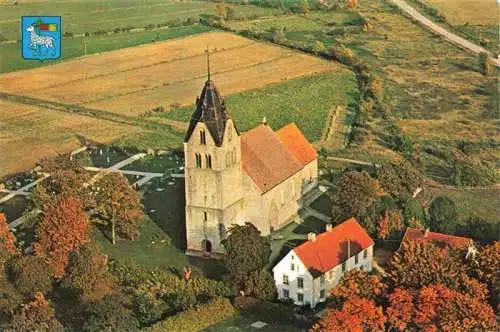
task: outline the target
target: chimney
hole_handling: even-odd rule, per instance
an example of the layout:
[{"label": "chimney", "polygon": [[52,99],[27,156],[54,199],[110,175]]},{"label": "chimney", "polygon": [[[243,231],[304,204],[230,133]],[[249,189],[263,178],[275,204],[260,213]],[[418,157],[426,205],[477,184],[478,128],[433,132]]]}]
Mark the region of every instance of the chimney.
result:
[{"label": "chimney", "polygon": [[428,229],[430,228],[426,228],[424,232],[424,233],[423,237],[426,238],[430,230]]},{"label": "chimney", "polygon": [[316,234],[311,232],[312,233],[308,233],[308,241],[315,242],[316,242]]},{"label": "chimney", "polygon": [[326,232],[331,232],[333,228],[332,226],[333,225],[329,223],[327,224],[326,225]]}]

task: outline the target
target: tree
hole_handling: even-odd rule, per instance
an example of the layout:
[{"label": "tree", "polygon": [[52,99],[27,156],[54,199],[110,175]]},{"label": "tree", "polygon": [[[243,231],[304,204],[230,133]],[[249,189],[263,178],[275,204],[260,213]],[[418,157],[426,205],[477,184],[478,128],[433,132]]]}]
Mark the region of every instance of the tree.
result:
[{"label": "tree", "polygon": [[423,179],[421,174],[408,162],[404,160],[392,162],[382,164],[379,168],[376,169],[376,177],[379,181],[382,188],[387,192],[397,196],[408,195],[412,195],[414,190],[422,184]]},{"label": "tree", "polygon": [[102,254],[98,245],[93,242],[81,247],[76,251],[70,254],[69,262],[67,266],[65,275],[61,282],[62,287],[76,290],[85,302],[99,300],[110,291],[111,286],[111,282],[107,264],[108,259],[107,255]]},{"label": "tree", "polygon": [[341,311],[334,310],[329,312],[312,327],[310,331],[315,332],[323,332],[336,331],[340,332],[363,331],[385,331],[384,327],[386,319],[383,313],[382,307],[376,307],[372,301],[354,296],[352,296],[345,302]]},{"label": "tree", "polygon": [[41,257],[28,255],[30,256],[19,256],[8,262],[7,267],[8,278],[19,292],[27,296],[33,296],[35,293],[40,292],[46,295],[52,288],[52,276],[53,272],[51,268]]},{"label": "tree", "polygon": [[379,277],[375,275],[371,275],[364,271],[358,269],[354,269],[345,273],[338,285],[331,290],[331,295],[337,297],[348,298],[351,296],[356,296],[364,299],[373,300],[381,296],[383,296],[387,289],[387,285],[382,282]]},{"label": "tree", "polygon": [[377,224],[377,234],[378,238],[385,239],[394,231],[401,231],[403,227],[401,219],[401,213],[397,210],[392,210],[386,209],[384,214],[379,220]]},{"label": "tree", "polygon": [[489,240],[496,239],[498,234],[494,227],[496,227],[495,223],[491,223],[480,217],[476,216],[471,216],[467,221],[466,226],[468,235],[473,238],[479,240]]},{"label": "tree", "polygon": [[127,307],[127,304],[122,296],[118,294],[110,294],[105,296],[99,301],[90,307],[88,314],[88,318],[85,323],[82,330],[88,332],[112,332],[116,331],[131,332],[139,331],[139,324],[132,310]]},{"label": "tree", "polygon": [[446,197],[441,196],[434,199],[431,203],[429,209],[430,228],[433,231],[451,234],[455,233],[457,217],[457,213],[455,203],[450,199]]},{"label": "tree", "polygon": [[424,286],[441,283],[440,284],[480,299],[485,299],[487,295],[486,287],[471,279],[467,274],[467,269],[466,265],[462,263],[463,251],[447,247],[442,248],[437,246],[430,242],[412,240],[402,243],[401,249],[395,253],[391,259],[390,264],[389,274],[393,282],[396,287],[415,288],[420,288]]},{"label": "tree", "polygon": [[216,4],[215,9],[215,11],[219,19],[224,19],[226,14],[226,5]]},{"label": "tree", "polygon": [[410,136],[403,134],[399,134],[393,138],[392,146],[394,150],[402,153],[406,159],[410,159],[412,157],[413,151],[413,142]]},{"label": "tree", "polygon": [[[370,84],[369,91],[371,96],[377,100],[377,101],[382,102],[384,98],[384,88],[382,79],[378,76],[374,76],[370,82]],[[352,0],[349,2],[354,1]],[[353,0],[356,1],[358,0]]]},{"label": "tree", "polygon": [[286,37],[283,26],[282,28],[281,26],[280,28],[276,29],[273,34],[272,39],[273,42],[279,44],[279,43],[283,43],[286,39]]},{"label": "tree", "polygon": [[231,20],[235,19],[236,15],[236,11],[235,11],[234,7],[230,6],[226,6],[225,11],[225,19],[227,20]]},{"label": "tree", "polygon": [[326,52],[326,47],[322,42],[317,40],[314,44],[312,50],[315,54],[321,54],[325,52]]},{"label": "tree", "polygon": [[245,295],[247,295],[266,300],[271,301],[276,299],[277,292],[274,280],[272,275],[268,271],[262,270],[255,270],[250,273],[250,275],[245,278],[244,285],[244,289]]},{"label": "tree", "polygon": [[97,209],[102,223],[109,226],[111,230],[112,243],[116,244],[116,234],[123,238],[134,240],[139,236],[138,223],[144,219],[144,216],[141,207],[139,193],[133,189],[122,175],[117,173],[113,173],[102,178],[96,185],[96,199]]},{"label": "tree", "polygon": [[38,292],[35,295],[33,300],[19,309],[13,317],[11,322],[5,329],[6,332],[31,332],[35,331],[46,332],[61,332],[65,330],[62,325],[55,317],[55,311],[49,304],[42,293]]},{"label": "tree", "polygon": [[410,227],[414,227],[409,224],[416,225],[415,220],[417,220],[424,224],[425,220],[425,213],[421,205],[417,200],[413,198],[409,198],[405,203],[403,213],[405,224]]},{"label": "tree", "polygon": [[62,198],[62,199],[50,206],[43,212],[43,216],[36,229],[36,242],[34,246],[35,252],[49,263],[53,270],[54,276],[58,278],[64,276],[64,271],[69,259],[68,255],[73,251],[88,242],[89,234],[89,223],[87,215],[83,212],[81,201],[73,197]]},{"label": "tree", "polygon": [[234,225],[229,228],[228,236],[223,242],[226,252],[226,265],[229,271],[231,283],[236,292],[244,288],[244,282],[246,278],[251,272],[260,270],[268,263],[270,252],[270,244],[268,239],[260,235],[260,231],[252,224],[247,222],[243,225]]},{"label": "tree", "polygon": [[299,10],[301,14],[306,15],[308,13],[309,9],[309,5],[307,0],[300,0],[299,6]]},{"label": "tree", "polygon": [[334,209],[341,211],[340,217],[344,219],[352,217],[357,217],[363,226],[371,233],[374,229],[374,223],[378,218],[371,212],[375,210],[374,202],[376,202],[380,188],[378,181],[372,179],[366,171],[361,172],[351,171],[343,174],[339,181],[336,192],[334,196]]},{"label": "tree", "polygon": [[456,291],[439,284],[435,285],[426,286],[415,292],[403,289],[396,289],[394,293],[389,296],[390,302],[387,311],[388,321],[391,327],[397,328],[401,330],[407,329],[412,330],[435,331],[495,331],[497,326],[495,316],[492,308],[488,305],[475,298],[460,293]]},{"label": "tree", "polygon": [[19,254],[19,251],[16,246],[16,239],[13,233],[9,231],[7,221],[5,215],[2,213],[0,213],[0,267],[10,258]]},{"label": "tree", "polygon": [[498,268],[500,265],[500,241],[496,241],[492,243],[481,248],[479,252],[476,256],[476,262],[470,260],[470,264],[473,275],[490,286],[490,289],[496,291],[500,290],[500,276],[498,272]]},{"label": "tree", "polygon": [[480,70],[485,76],[490,76],[494,73],[494,68],[491,62],[487,53],[485,52],[481,52],[478,57],[478,61]]}]

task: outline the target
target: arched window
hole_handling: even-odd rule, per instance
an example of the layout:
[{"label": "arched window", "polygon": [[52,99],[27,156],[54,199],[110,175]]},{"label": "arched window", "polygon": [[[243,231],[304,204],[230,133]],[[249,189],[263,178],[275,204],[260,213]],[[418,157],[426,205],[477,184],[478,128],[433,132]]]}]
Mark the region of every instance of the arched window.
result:
[{"label": "arched window", "polygon": [[200,130],[200,144],[202,145],[206,145],[206,135],[205,130],[201,129],[203,130]]},{"label": "arched window", "polygon": [[196,168],[201,168],[202,166],[202,161],[201,154],[197,153],[195,155],[195,162]]},{"label": "arched window", "polygon": [[232,138],[232,128],[231,124],[228,124],[228,141],[231,142]]},{"label": "arched window", "polygon": [[233,148],[231,155],[232,163],[236,163],[237,161],[237,155],[236,148]]},{"label": "arched window", "polygon": [[229,152],[227,152],[226,155],[225,159],[226,167],[229,167],[231,164],[231,157]]},{"label": "arched window", "polygon": [[211,169],[212,167],[212,160],[211,155],[207,153],[205,157],[206,157],[206,167]]}]

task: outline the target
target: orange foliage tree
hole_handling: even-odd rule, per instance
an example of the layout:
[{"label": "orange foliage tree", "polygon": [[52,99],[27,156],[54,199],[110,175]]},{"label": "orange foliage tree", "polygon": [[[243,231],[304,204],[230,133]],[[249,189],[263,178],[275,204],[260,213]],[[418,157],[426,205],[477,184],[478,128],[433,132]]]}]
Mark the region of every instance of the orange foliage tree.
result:
[{"label": "orange foliage tree", "polygon": [[378,238],[385,239],[390,235],[392,231],[397,230],[401,230],[403,226],[402,222],[401,213],[397,210],[385,210],[384,214],[379,220],[376,226],[377,234]]},{"label": "orange foliage tree", "polygon": [[336,287],[332,289],[331,294],[333,296],[347,298],[351,296],[355,296],[367,299],[374,299],[384,294],[388,286],[382,282],[377,275],[370,275],[366,272],[358,269],[354,269],[345,273],[341,281]]},{"label": "orange foliage tree", "polygon": [[472,268],[473,274],[480,280],[489,284],[493,288],[500,289],[500,274],[498,273],[498,269],[500,265],[500,241],[496,241],[482,248],[476,256],[475,262],[472,260],[469,261]]},{"label": "orange foliage tree", "polygon": [[49,331],[54,332],[65,331],[62,325],[55,317],[55,313],[53,308],[51,308],[48,302],[45,298],[42,293],[38,292],[30,303],[21,306],[20,310],[13,316],[10,324],[6,327],[4,331],[13,332]]},{"label": "orange foliage tree", "polygon": [[440,285],[426,286],[415,292],[403,289],[397,289],[389,297],[390,303],[387,312],[388,321],[391,327],[401,330],[410,329],[410,330],[439,331],[496,331],[497,324],[493,310],[488,304],[482,302],[478,299],[458,292]]},{"label": "orange foliage tree", "polygon": [[319,332],[336,331],[341,332],[384,331],[386,318],[383,313],[382,307],[377,307],[372,301],[354,296],[347,299],[341,311],[335,310],[329,312],[309,330],[313,332]]},{"label": "orange foliage tree", "polygon": [[2,213],[0,213],[0,261],[5,262],[9,258],[20,253],[15,243],[16,239],[13,233],[9,231],[7,221],[5,215]]},{"label": "orange foliage tree", "polygon": [[60,200],[55,204],[50,206],[43,212],[43,216],[36,229],[36,242],[34,246],[35,252],[42,257],[51,265],[55,277],[62,277],[69,258],[68,255],[89,241],[89,223],[87,215],[83,212],[81,202],[77,198],[71,197],[67,197]]}]

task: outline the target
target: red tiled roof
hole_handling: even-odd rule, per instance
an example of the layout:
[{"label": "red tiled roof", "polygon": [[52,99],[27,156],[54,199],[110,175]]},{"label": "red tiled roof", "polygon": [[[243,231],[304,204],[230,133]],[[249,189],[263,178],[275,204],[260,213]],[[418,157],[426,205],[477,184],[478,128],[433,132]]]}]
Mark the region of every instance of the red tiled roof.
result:
[{"label": "red tiled roof", "polygon": [[241,145],[243,168],[247,175],[251,177],[258,187],[264,192],[268,191],[301,169],[302,165],[287,149],[283,143],[279,140],[275,132],[267,125],[262,124],[246,132],[241,135]]},{"label": "red tiled roof", "polygon": [[374,244],[374,242],[365,230],[359,224],[355,218],[350,218],[329,231],[316,235],[316,242],[308,241],[293,249],[303,263],[312,275],[315,276],[322,274],[330,270],[334,267],[344,262],[348,258],[348,250],[350,250],[350,257],[351,257],[363,250]]},{"label": "red tiled roof", "polygon": [[283,143],[286,147],[304,167],[306,165],[318,157],[316,150],[302,133],[295,123],[291,123],[280,129],[276,131],[277,136]]},{"label": "red tiled roof", "polygon": [[432,232],[425,232],[424,230],[413,228],[408,227],[402,240],[402,243],[406,241],[421,240],[427,241],[431,241],[438,245],[446,245],[457,248],[462,248],[467,246],[472,239],[465,237],[461,237],[442,233]]}]

